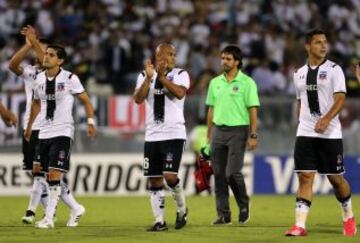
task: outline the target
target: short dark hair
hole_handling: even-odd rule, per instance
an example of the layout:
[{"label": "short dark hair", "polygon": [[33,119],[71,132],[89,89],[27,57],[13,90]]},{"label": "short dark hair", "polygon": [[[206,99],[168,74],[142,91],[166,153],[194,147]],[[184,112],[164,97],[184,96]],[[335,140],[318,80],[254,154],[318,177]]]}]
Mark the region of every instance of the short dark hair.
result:
[{"label": "short dark hair", "polygon": [[242,52],[240,48],[236,45],[227,45],[226,47],[222,49],[221,54],[223,53],[230,54],[232,55],[234,59],[239,61],[238,68],[238,69],[242,68]]},{"label": "short dark hair", "polygon": [[318,35],[325,35],[326,37],[326,32],[320,29],[315,29],[308,31],[305,35],[305,43],[309,44],[310,43],[311,43],[313,36]]},{"label": "short dark hair", "polygon": [[67,55],[67,54],[64,47],[61,45],[55,44],[51,44],[46,47],[49,48],[50,48],[55,50],[57,55],[59,59],[63,59],[65,62]]}]

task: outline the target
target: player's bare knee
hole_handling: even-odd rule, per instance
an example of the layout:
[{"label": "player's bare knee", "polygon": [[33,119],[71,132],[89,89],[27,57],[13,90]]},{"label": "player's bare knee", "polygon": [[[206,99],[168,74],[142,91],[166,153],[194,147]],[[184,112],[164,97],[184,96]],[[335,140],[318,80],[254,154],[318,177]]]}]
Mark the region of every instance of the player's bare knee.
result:
[{"label": "player's bare knee", "polygon": [[61,172],[57,170],[49,170],[48,176],[48,180],[51,181],[60,181],[62,177],[62,172]]},{"label": "player's bare knee", "polygon": [[41,168],[40,164],[33,164],[33,174],[36,174],[41,172]]},{"label": "player's bare knee", "polygon": [[347,183],[343,176],[341,175],[329,175],[327,176],[329,180],[329,181],[335,189],[336,188],[337,188],[341,186],[342,185]]},{"label": "player's bare knee", "polygon": [[314,178],[314,174],[312,173],[298,173],[298,176],[300,185],[312,185]]},{"label": "player's bare knee", "polygon": [[178,178],[176,174],[165,173],[164,176],[165,179],[167,184],[169,185],[173,185],[177,183]]},{"label": "player's bare knee", "polygon": [[149,181],[151,187],[158,187],[156,188],[161,187],[165,184],[163,182],[163,178],[161,177],[157,178],[150,178]]}]

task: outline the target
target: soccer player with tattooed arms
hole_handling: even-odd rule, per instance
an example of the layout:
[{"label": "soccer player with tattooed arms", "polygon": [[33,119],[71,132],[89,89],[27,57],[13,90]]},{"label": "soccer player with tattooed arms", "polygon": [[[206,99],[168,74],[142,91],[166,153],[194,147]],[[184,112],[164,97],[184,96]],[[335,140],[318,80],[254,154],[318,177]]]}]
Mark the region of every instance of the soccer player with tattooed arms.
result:
[{"label": "soccer player with tattooed arms", "polygon": [[165,203],[164,178],[176,202],[177,208],[177,215],[175,225],[175,229],[181,229],[186,225],[187,219],[187,211],[184,193],[181,183],[177,175],[181,160],[186,138],[185,122],[183,111],[186,92],[189,87],[190,82],[188,73],[184,69],[175,68],[175,62],[176,52],[175,47],[170,44],[162,43],[156,49],[155,57],[156,61],[156,66],[153,65],[150,60],[146,60],[145,69],[138,77],[134,95],[135,102],[139,104],[145,101],[146,105],[146,125],[143,168],[145,176],[150,178],[150,199],[151,205],[155,219],[155,224],[147,231],[163,231],[168,229],[164,217]]},{"label": "soccer player with tattooed arms", "polygon": [[342,214],[343,228],[343,234],[346,236],[355,236],[357,232],[356,223],[352,208],[351,193],[350,185],[343,175],[345,171],[343,152],[342,128],[339,119],[339,114],[344,105],[346,97],[346,92],[345,77],[342,68],[336,63],[327,59],[328,47],[327,37],[324,31],[320,30],[312,30],[305,35],[305,48],[308,56],[307,63],[297,70],[294,74],[294,82],[296,93],[299,122],[297,132],[294,152],[295,170],[297,174],[299,182],[299,186],[296,197],[295,210],[295,223],[290,229],[285,232],[286,236],[307,236],[306,221],[312,202],[313,193],[312,189],[316,172],[317,173],[326,175],[334,190],[334,194],[340,205]]}]

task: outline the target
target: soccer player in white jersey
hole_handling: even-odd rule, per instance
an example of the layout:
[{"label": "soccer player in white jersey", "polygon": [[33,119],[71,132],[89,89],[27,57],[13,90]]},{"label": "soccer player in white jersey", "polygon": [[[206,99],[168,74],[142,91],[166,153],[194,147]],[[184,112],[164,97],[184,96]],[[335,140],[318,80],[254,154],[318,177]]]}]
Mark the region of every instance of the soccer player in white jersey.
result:
[{"label": "soccer player in white jersey", "polygon": [[299,121],[294,152],[295,168],[299,181],[299,186],[296,197],[295,218],[295,224],[292,228],[285,232],[285,236],[304,236],[308,234],[305,228],[306,219],[310,208],[313,195],[312,188],[314,179],[316,172],[327,175],[327,177],[334,189],[335,195],[340,204],[342,212],[343,226],[343,234],[346,236],[354,236],[357,230],[355,220],[352,209],[351,196],[351,189],[343,174],[345,172],[343,158],[343,150],[341,126],[338,115],[344,105],[346,94],[345,78],[341,67],[335,63],[326,58],[328,51],[328,44],[326,36],[324,32],[320,30],[313,30],[305,35],[305,47],[308,56],[307,63],[294,73],[294,82],[297,100]]},{"label": "soccer player in white jersey", "polygon": [[[26,128],[30,113],[30,109],[33,93],[33,88],[36,76],[41,70],[41,62],[44,55],[45,45],[48,44],[47,40],[37,40],[34,29],[30,26],[27,27],[23,28],[21,32],[26,38],[25,44],[14,54],[9,63],[9,69],[16,75],[22,78],[25,86],[26,102],[26,109],[24,117],[23,125],[24,131]],[[30,224],[34,222],[36,209],[40,201],[46,209],[47,203],[48,187],[45,174],[40,171],[40,163],[37,159],[37,154],[36,153],[38,145],[39,119],[36,119],[33,126],[33,132],[29,142],[28,142],[23,138],[22,142],[23,162],[23,170],[26,171],[32,172],[33,182],[29,203],[24,217],[22,217],[22,222],[26,224]],[[31,49],[34,49],[37,57],[35,65],[22,64],[22,62]]]},{"label": "soccer player in white jersey", "polygon": [[7,126],[15,126],[17,122],[17,119],[15,115],[11,111],[4,107],[4,106],[0,101],[0,116],[3,121],[6,125]]},{"label": "soccer player in white jersey", "polygon": [[[44,57],[43,64],[45,71],[38,74],[36,80],[36,86],[33,99],[29,121],[24,134],[26,140],[29,141],[31,136],[32,126],[36,117],[39,113],[41,122],[39,131],[40,147],[39,149],[41,166],[43,171],[48,172],[48,180],[50,192],[48,205],[46,209],[45,216],[42,220],[36,223],[36,227],[41,228],[54,228],[54,215],[60,196],[62,192],[60,183],[64,175],[69,169],[71,146],[74,135],[74,120],[72,114],[74,103],[74,97],[78,98],[84,106],[88,119],[88,136],[92,138],[96,135],[96,130],[94,124],[94,113],[93,108],[88,96],[78,78],[75,74],[61,68],[66,58],[66,53],[63,47],[58,45],[48,45]],[[78,203],[78,207],[72,211],[70,219],[66,225],[70,227],[76,227],[80,218],[84,213],[86,209]]]},{"label": "soccer player in white jersey", "polygon": [[153,226],[147,231],[163,231],[168,229],[164,217],[165,203],[164,182],[164,178],[177,204],[177,213],[175,225],[175,229],[181,229],[186,225],[187,219],[187,211],[184,193],[179,179],[177,175],[181,160],[186,138],[185,123],[183,111],[185,96],[190,83],[189,74],[183,69],[175,68],[176,51],[173,45],[162,43],[156,49],[155,57],[156,61],[156,66],[153,65],[150,60],[146,60],[145,69],[138,77],[134,95],[135,102],[139,104],[145,101],[146,107],[146,125],[143,168],[145,176],[150,178],[150,200],[155,222]]}]

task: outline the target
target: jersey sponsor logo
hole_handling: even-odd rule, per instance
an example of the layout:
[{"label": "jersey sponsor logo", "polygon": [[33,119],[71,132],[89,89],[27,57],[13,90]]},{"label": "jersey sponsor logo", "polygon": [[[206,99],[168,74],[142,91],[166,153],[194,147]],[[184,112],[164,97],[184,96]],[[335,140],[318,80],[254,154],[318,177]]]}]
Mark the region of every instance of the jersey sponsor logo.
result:
[{"label": "jersey sponsor logo", "polygon": [[56,95],[54,94],[46,94],[45,96],[46,100],[56,100]]},{"label": "jersey sponsor logo", "polygon": [[154,92],[155,95],[163,95],[164,93],[164,89],[155,89]]},{"label": "jersey sponsor logo", "polygon": [[309,91],[317,91],[318,89],[318,88],[317,84],[310,84],[306,85],[306,90]]}]

